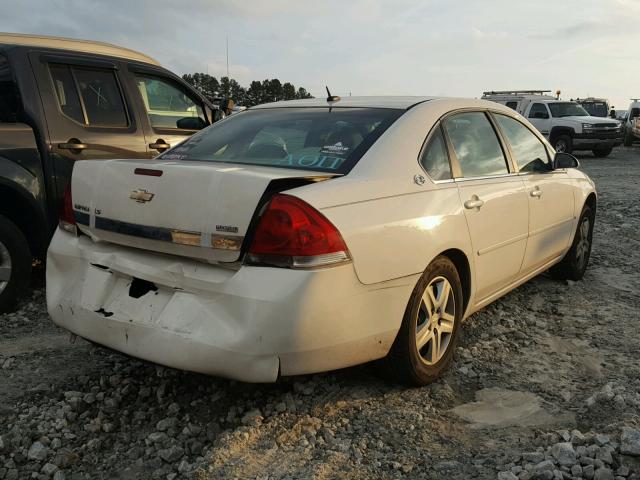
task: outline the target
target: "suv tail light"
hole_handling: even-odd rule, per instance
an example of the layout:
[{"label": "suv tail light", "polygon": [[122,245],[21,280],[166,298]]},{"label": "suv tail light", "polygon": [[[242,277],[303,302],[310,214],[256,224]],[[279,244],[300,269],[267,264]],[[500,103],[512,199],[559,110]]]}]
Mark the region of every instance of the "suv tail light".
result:
[{"label": "suv tail light", "polygon": [[63,197],[62,206],[59,219],[59,227],[64,230],[68,232],[76,234],[77,232],[77,228],[73,208],[71,190],[71,183],[69,183],[64,192]]},{"label": "suv tail light", "polygon": [[294,268],[311,268],[332,265],[349,261],[350,257],[345,243],[337,228],[322,214],[305,202],[295,197],[283,194],[273,196],[263,213],[254,235],[253,241],[249,249],[247,259],[250,264],[264,264],[281,267]]}]

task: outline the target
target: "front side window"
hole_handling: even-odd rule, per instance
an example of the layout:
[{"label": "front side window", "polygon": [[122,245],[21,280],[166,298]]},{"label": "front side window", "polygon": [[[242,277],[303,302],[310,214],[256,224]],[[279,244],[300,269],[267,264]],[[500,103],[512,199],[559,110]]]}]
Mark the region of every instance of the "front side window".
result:
[{"label": "front side window", "polygon": [[202,106],[194,101],[188,94],[168,81],[156,77],[141,75],[136,75],[136,82],[142,98],[152,128],[165,128],[197,130],[204,128],[207,124]]},{"label": "front side window", "polygon": [[437,130],[432,137],[424,150],[420,159],[420,162],[429,175],[434,180],[444,180],[452,178],[448,155],[441,129],[437,126]]},{"label": "front side window", "polygon": [[579,104],[570,102],[557,102],[555,103],[550,103],[549,108],[551,112],[551,116],[556,118],[560,117],[577,116],[589,116],[588,112],[581,106]]},{"label": "front side window", "polygon": [[486,115],[482,112],[467,112],[451,116],[446,120],[445,128],[453,147],[464,177],[470,177],[496,175],[508,173],[506,159],[494,130]]},{"label": "front side window", "polygon": [[249,110],[229,117],[192,136],[181,144],[158,157],[162,159],[207,161],[220,163],[262,165],[275,167],[347,173],[391,123],[402,114],[405,110],[368,108],[311,107],[307,108],[276,108]]},{"label": "front side window", "polygon": [[115,71],[107,69],[96,69],[64,65],[52,64],[50,70],[58,104],[63,114],[77,122],[92,126],[125,127],[129,124],[123,98],[116,77]]},{"label": "front side window", "polygon": [[504,115],[496,114],[495,117],[499,126],[510,145],[514,157],[520,171],[525,172],[546,172],[550,170],[550,165],[546,149],[541,141],[526,127],[518,121],[510,117]]},{"label": "front side window", "polygon": [[632,108],[629,115],[629,118],[635,118],[639,116],[640,116],[640,108]]},{"label": "front side window", "polygon": [[549,119],[549,114],[545,105],[541,103],[536,103],[532,105],[529,114],[529,118],[545,119]]}]

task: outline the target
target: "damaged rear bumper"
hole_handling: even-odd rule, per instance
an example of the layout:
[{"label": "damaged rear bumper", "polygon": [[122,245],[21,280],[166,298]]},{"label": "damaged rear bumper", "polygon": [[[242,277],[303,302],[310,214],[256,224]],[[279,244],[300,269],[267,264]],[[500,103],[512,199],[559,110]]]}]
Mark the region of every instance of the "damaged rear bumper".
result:
[{"label": "damaged rear bumper", "polygon": [[127,354],[171,367],[252,382],[274,382],[280,375],[294,375],[330,370],[362,363],[385,356],[394,340],[413,284],[411,278],[387,283],[382,286],[365,286],[358,281],[351,264],[325,269],[301,271],[263,267],[242,267],[238,270],[231,270],[193,260],[104,243],[96,243],[85,236],[76,237],[58,229],[49,248],[47,263],[47,304],[49,313],[56,324],[80,336]]}]

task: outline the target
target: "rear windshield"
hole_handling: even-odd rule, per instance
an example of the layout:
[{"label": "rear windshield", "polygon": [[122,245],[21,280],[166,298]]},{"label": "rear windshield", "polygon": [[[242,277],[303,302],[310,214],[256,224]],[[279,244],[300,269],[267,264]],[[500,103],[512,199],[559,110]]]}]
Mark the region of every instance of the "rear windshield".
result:
[{"label": "rear windshield", "polygon": [[581,104],[586,111],[592,116],[603,117],[607,117],[609,113],[607,104],[602,102],[586,102]]},{"label": "rear windshield", "polygon": [[376,140],[404,111],[395,109],[360,108],[317,108],[280,108],[249,110],[229,117],[196,134],[181,144],[158,157],[167,160],[191,160],[238,164],[262,165],[285,168],[344,173],[348,172]]}]

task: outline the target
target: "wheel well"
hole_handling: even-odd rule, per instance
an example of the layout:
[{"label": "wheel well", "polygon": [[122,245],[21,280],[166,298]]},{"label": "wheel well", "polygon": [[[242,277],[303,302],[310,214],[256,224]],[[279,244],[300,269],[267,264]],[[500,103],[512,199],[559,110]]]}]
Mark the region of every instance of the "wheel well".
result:
[{"label": "wheel well", "polygon": [[597,199],[595,193],[591,192],[588,196],[585,202],[585,204],[589,206],[595,214],[597,205]]},{"label": "wheel well", "polygon": [[0,186],[0,214],[12,221],[22,232],[26,238],[31,252],[34,257],[42,257],[45,253],[47,244],[46,239],[46,227],[42,224],[41,217],[33,206],[21,195],[10,188]]},{"label": "wheel well", "polygon": [[558,136],[563,135],[567,135],[573,138],[574,134],[574,130],[568,127],[555,127],[551,129],[550,136],[549,135],[550,141],[551,141],[555,140]]},{"label": "wheel well", "polygon": [[440,255],[445,256],[451,260],[459,274],[463,292],[463,296],[464,310],[466,311],[470,298],[471,290],[471,275],[469,262],[465,254],[461,250],[455,249],[450,249],[441,253]]}]

